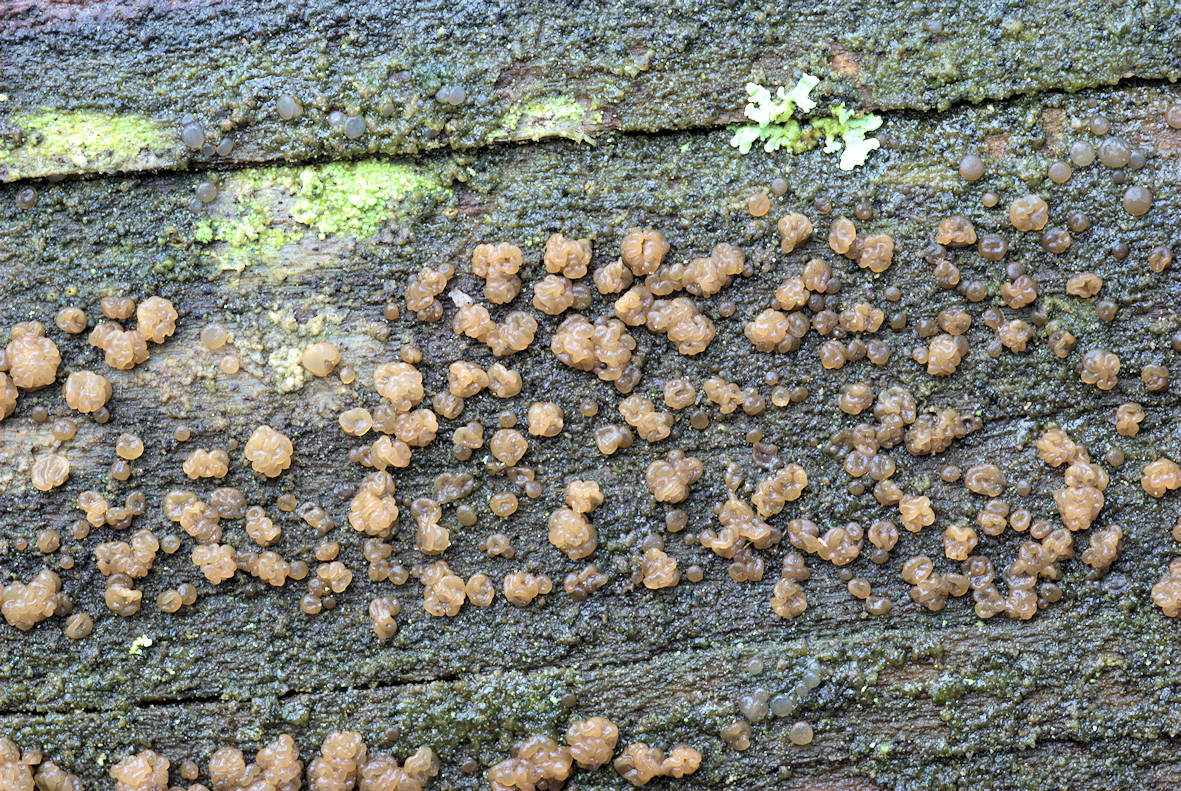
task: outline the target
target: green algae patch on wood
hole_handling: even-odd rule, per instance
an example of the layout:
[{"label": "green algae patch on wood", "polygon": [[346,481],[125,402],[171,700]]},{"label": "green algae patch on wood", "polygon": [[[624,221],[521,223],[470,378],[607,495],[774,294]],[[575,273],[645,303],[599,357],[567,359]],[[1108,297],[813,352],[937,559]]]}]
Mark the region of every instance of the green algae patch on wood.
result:
[{"label": "green algae patch on wood", "polygon": [[366,238],[374,235],[383,225],[410,211],[411,203],[446,199],[451,193],[439,177],[412,165],[382,160],[368,160],[299,167],[284,166],[238,171],[227,176],[219,187],[219,197],[205,209],[209,215],[193,222],[193,239],[204,246],[219,270],[241,271],[252,263],[276,263],[283,248],[311,237],[322,240],[334,237]]},{"label": "green algae patch on wood", "polygon": [[604,114],[592,105],[588,108],[582,102],[572,97],[563,95],[532,100],[512,108],[501,117],[501,129],[493,131],[489,136],[489,142],[508,141],[538,141],[546,138],[559,137],[593,145],[592,134],[603,130]]},{"label": "green algae patch on wood", "polygon": [[439,195],[445,191],[437,182],[411,166],[375,160],[353,163],[335,163],[317,167],[301,169],[298,174],[298,193],[289,213],[297,222],[312,227],[322,235],[349,235],[359,237],[370,236],[391,214],[391,205],[402,201],[412,194]]},{"label": "green algae patch on wood", "polygon": [[176,133],[161,122],[139,115],[114,115],[102,112],[78,110],[74,111],[52,111],[14,116],[7,123],[19,131],[10,145],[0,148],[0,180],[11,181],[73,171],[109,173],[145,170],[176,166],[183,158]]}]

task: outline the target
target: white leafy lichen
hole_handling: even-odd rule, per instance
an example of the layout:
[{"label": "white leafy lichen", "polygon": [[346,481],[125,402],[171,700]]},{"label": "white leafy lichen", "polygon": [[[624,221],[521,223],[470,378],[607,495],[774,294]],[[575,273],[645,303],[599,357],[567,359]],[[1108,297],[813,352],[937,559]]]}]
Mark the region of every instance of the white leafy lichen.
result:
[{"label": "white leafy lichen", "polygon": [[852,170],[865,162],[869,153],[880,146],[879,140],[865,135],[881,127],[882,119],[874,114],[851,111],[839,104],[830,106],[830,116],[809,118],[805,127],[795,116],[796,110],[807,114],[817,106],[809,94],[819,83],[819,78],[805,73],[790,91],[780,86],[773,95],[770,90],[755,83],[747,83],[746,90],[750,101],[745,106],[744,115],[754,123],[735,127],[731,143],[742,154],[747,154],[755,142],[762,141],[764,151],[771,153],[783,147],[797,153],[816,146],[821,136],[825,139],[824,151],[832,153],[842,151],[838,166],[843,170]]}]

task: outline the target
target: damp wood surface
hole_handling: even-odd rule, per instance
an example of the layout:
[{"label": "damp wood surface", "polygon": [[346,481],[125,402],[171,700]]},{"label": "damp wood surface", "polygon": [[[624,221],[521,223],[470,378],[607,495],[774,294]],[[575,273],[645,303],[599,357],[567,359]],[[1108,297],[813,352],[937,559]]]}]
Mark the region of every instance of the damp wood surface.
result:
[{"label": "damp wood surface", "polygon": [[[408,153],[555,137],[586,140],[611,131],[659,131],[711,126],[740,118],[745,83],[783,84],[808,71],[823,76],[826,96],[871,108],[929,110],[1047,90],[1080,90],[1129,78],[1174,79],[1181,73],[1181,55],[1175,45],[1181,12],[1173,1],[1060,0],[1009,6],[986,1],[895,4],[887,0],[766,3],[676,0],[639,3],[445,2],[393,3],[359,0],[281,4],[244,0],[111,0],[82,4],[9,0],[0,4],[0,45],[5,53],[0,123],[0,180],[68,173],[116,172]],[[285,95],[299,101],[304,113],[292,122],[280,119],[276,101]],[[181,130],[193,124],[205,131],[209,147],[182,144]],[[364,132],[346,134],[345,118],[363,119]]]},{"label": "damp wood surface", "polygon": [[[16,413],[0,424],[0,517],[8,546],[56,526],[76,566],[59,572],[76,609],[95,615],[94,635],[72,642],[55,617],[24,633],[0,623],[0,733],[81,775],[88,789],[110,788],[109,765],[142,748],[203,763],[221,745],[252,751],[290,732],[308,761],[327,732],[352,729],[402,758],[422,743],[437,751],[442,769],[430,788],[487,788],[483,773],[529,733],[561,734],[572,715],[608,717],[620,727],[620,743],[690,744],[703,753],[700,771],[657,788],[1169,788],[1181,783],[1178,627],[1148,597],[1175,555],[1176,494],[1152,500],[1139,485],[1142,466],[1163,455],[1181,459],[1177,386],[1149,394],[1138,373],[1149,362],[1181,374],[1169,337],[1181,327],[1177,266],[1154,275],[1145,262],[1153,246],[1181,243],[1181,131],[1165,125],[1165,110],[1177,101],[1176,9],[1166,3],[1133,7],[1043,4],[958,25],[971,8],[924,29],[930,8],[853,16],[841,6],[707,9],[697,21],[664,5],[665,36],[590,5],[515,25],[493,6],[428,7],[407,21],[349,4],[342,12],[256,10],[244,4],[98,5],[9,6],[0,21],[12,63],[55,57],[64,65],[36,83],[19,68],[0,115],[5,140],[21,139],[19,113],[93,111],[115,128],[161,141],[157,149],[75,160],[10,146],[0,196],[0,326],[39,319],[62,350],[63,370],[101,369],[115,388],[106,425],[78,415],[78,437],[61,445],[73,465],[67,485],[45,494],[28,485],[31,461],[53,444],[49,426],[30,419],[35,405],[65,416],[60,385],[21,396]],[[405,281],[424,266],[456,265],[452,288],[481,293],[468,261],[475,244],[506,240],[525,250],[520,308],[538,316],[537,342],[502,362],[523,373],[522,396],[505,402],[481,393],[395,476],[399,503],[432,494],[436,475],[471,472],[477,525],[463,529],[444,506],[453,544],[442,558],[460,574],[548,573],[556,592],[523,609],[503,601],[438,619],[423,611],[421,585],[368,581],[360,534],[347,525],[348,499],[364,474],[336,420],[344,408],[377,405],[371,372],[408,341],[419,345],[427,394],[444,390],[451,360],[495,361],[485,346],[452,333],[450,299],[441,323],[420,323],[403,305]],[[665,511],[643,484],[646,464],[680,447],[706,467],[683,507],[692,533],[715,525],[728,460],[747,470],[746,498],[765,472],[753,464],[747,432],[755,428],[807,471],[811,486],[773,522],[806,515],[824,528],[898,515],[848,488],[850,478],[826,449],[833,435],[862,421],[836,407],[844,383],[909,387],[922,410],[953,407],[983,424],[934,458],[893,451],[901,487],[931,496],[937,524],[901,538],[888,563],[876,567],[864,554],[849,567],[896,604],[890,615],[869,617],[831,565],[809,556],[808,610],[788,622],[767,603],[787,541],[767,552],[762,582],[733,583],[724,560],[663,530]],[[620,237],[633,226],[663,229],[677,261],[705,255],[720,241],[741,246],[756,272],[700,303],[719,331],[704,354],[684,358],[663,337],[636,328],[639,392],[658,402],[666,378],[721,376],[769,395],[767,371],[809,397],[758,416],[710,413],[710,427],[696,431],[681,411],[670,438],[603,457],[592,443],[595,427],[620,420],[613,386],[557,362],[548,344],[560,320],[527,307],[549,233],[592,239],[594,268],[617,257]],[[1098,526],[1123,526],[1122,553],[1105,576],[1065,562],[1062,599],[1027,621],[976,618],[969,595],[932,614],[911,601],[899,573],[905,557],[927,553],[943,571],[942,525],[972,522],[986,499],[939,479],[944,465],[998,464],[1010,481],[1006,502],[1050,519],[1062,473],[1039,462],[1033,443],[1050,424],[1063,428],[1097,460],[1116,445],[1128,458],[1112,475]],[[282,553],[312,561],[315,531],[274,505],[284,492],[325,507],[355,580],[334,609],[310,618],[299,611],[300,583],[276,590],[242,573],[214,588],[190,561],[191,540],[159,511],[168,490],[238,486],[283,526]],[[904,330],[883,329],[891,361],[822,369],[815,332],[791,355],[756,353],[741,329],[812,255],[826,257],[842,277],[841,302],[865,300],[910,318]],[[850,174],[822,151],[736,154],[723,123],[740,113],[746,79],[785,84],[806,68],[823,72],[825,99],[883,109],[882,148]],[[1026,353],[988,357],[982,311],[997,305],[1005,268],[967,249],[950,255],[992,295],[978,304],[936,286],[921,252],[950,213],[1002,234],[1039,283],[1038,303],[1049,317]],[[105,608],[93,545],[125,537],[101,527],[81,542],[67,538],[79,491],[95,488],[115,501],[137,488],[149,503],[133,527],[183,535],[183,550],[156,558],[139,613],[122,619]],[[176,334],[133,371],[106,370],[99,350],[51,326],[60,307],[81,304],[95,321],[100,295],[167,296],[181,313]],[[531,437],[525,459],[544,486],[537,501],[484,471],[485,450],[460,463],[451,454],[450,432],[476,418],[489,430],[506,407],[522,419],[529,401],[556,400],[567,417],[560,437]],[[561,578],[586,564],[568,560],[546,541],[545,522],[570,477],[598,479],[606,500],[592,515],[608,586],[577,603],[561,590]],[[1150,158],[1120,186],[1098,161],[1055,185],[1044,174],[1078,139],[1097,144],[1084,122],[1097,113]],[[916,322],[958,305],[973,315],[969,353],[954,376],[936,379],[911,359]],[[823,679],[791,716],[755,723],[748,751],[734,751],[717,736],[753,687],[790,691],[815,661]],[[894,235],[894,266],[875,276],[827,249],[827,224],[868,197],[876,212],[857,229]],[[1048,200],[1051,226],[1081,208],[1092,221],[1062,256],[1008,226],[1008,202],[1031,191]],[[629,582],[644,537],[657,531],[681,566],[702,565],[704,581],[651,592]],[[296,446],[292,468],[273,481],[252,474],[241,447],[260,422],[284,431]],[[187,111],[206,124],[242,112],[228,157],[184,153],[176,121]],[[357,382],[307,377],[292,356],[321,339],[338,345]],[[1100,346],[1119,353],[1123,366],[1117,388],[1104,393],[1078,380],[1081,353]],[[553,97],[576,97],[559,132],[544,123],[504,133],[504,116]],[[232,467],[224,482],[190,482],[180,465],[194,447],[227,449]],[[1115,322],[1099,321],[1094,302],[1066,294],[1067,277],[1092,270],[1119,308]],[[817,241],[782,255],[774,221],[791,210],[811,217]],[[226,376],[198,336],[211,321],[228,328],[242,371]],[[403,605],[396,636],[378,641],[365,608],[374,595],[393,595]],[[125,484],[110,478],[116,436],[134,431],[148,448]],[[324,112],[354,107],[378,126],[359,141],[326,130]],[[0,559],[3,582],[28,579],[54,559],[10,548]],[[172,615],[155,608],[155,594],[186,580],[199,587],[198,603]],[[746,200],[778,176],[789,186],[764,218],[751,218]],[[1152,186],[1154,210],[1133,219],[1119,205],[1128,183]],[[1147,413],[1137,437],[1117,436],[1111,415],[1128,400]],[[393,546],[403,565],[421,564],[407,507]],[[1024,536],[980,537],[998,570],[1012,560]],[[630,788],[609,768],[573,774],[570,788]],[[287,125],[273,116],[275,95],[306,96],[304,119]],[[517,558],[488,558],[476,544],[493,531],[511,536]],[[495,491],[517,491],[521,509],[502,520],[486,508]],[[1055,327],[1072,331],[1079,344],[1063,361],[1044,342]],[[988,175],[968,184],[955,171],[965,153],[984,156]],[[445,84],[465,85],[467,104],[444,110],[432,93]],[[816,739],[800,748],[786,737],[796,719],[812,723]],[[240,52],[208,63],[193,55],[242,40]],[[194,209],[195,188],[216,183],[218,199]],[[225,521],[226,542],[248,547],[240,522]],[[608,314],[612,301],[596,293],[587,317]],[[37,189],[32,209],[17,208],[19,190]],[[597,418],[578,415],[583,398],[599,402]],[[166,97],[141,78],[161,70]],[[376,109],[386,97],[400,108],[388,121]],[[126,113],[162,126],[120,126]],[[1033,482],[1028,497],[1011,492],[1018,477]],[[818,196],[833,202],[827,218],[812,210]],[[404,307],[394,322],[381,315],[388,301]],[[979,197],[991,188],[1002,201],[986,210]],[[902,289],[897,304],[880,297],[888,284]],[[181,423],[194,432],[186,444],[171,437]],[[85,91],[84,65],[103,89]],[[48,182],[46,174],[105,175]]]}]

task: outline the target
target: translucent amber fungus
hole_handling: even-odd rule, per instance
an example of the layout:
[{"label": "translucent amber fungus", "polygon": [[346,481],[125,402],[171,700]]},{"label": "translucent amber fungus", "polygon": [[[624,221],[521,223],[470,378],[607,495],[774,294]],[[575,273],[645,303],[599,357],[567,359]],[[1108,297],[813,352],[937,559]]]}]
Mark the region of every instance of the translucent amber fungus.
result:
[{"label": "translucent amber fungus", "polygon": [[664,334],[671,340],[680,354],[691,356],[703,352],[709,345],[715,335],[715,324],[699,310],[695,302],[689,298],[683,296],[672,300],[657,300],[653,302],[645,322],[648,329],[653,332]]},{"label": "translucent amber fungus", "polygon": [[1048,206],[1042,198],[1034,194],[1029,194],[1012,201],[1009,210],[1009,218],[1011,223],[1018,231],[1025,232],[1043,229],[1048,221]]},{"label": "translucent amber fungus", "polygon": [[559,315],[574,305],[575,299],[572,281],[561,275],[550,274],[535,283],[532,304],[538,310],[549,315]]},{"label": "translucent amber fungus", "polygon": [[527,415],[528,432],[535,436],[552,437],[560,434],[564,426],[564,417],[562,409],[555,402],[533,402],[529,407]]},{"label": "translucent amber fungus", "polygon": [[428,322],[440,319],[443,314],[443,306],[435,297],[442,294],[454,273],[454,268],[449,264],[444,264],[438,269],[425,268],[410,277],[404,291],[407,309],[415,313],[419,320]]},{"label": "translucent amber fungus", "polygon": [[909,532],[917,532],[926,526],[934,523],[934,514],[929,498],[925,496],[903,496],[898,505],[902,524]]},{"label": "translucent amber fungus", "polygon": [[875,273],[882,273],[891,266],[894,252],[894,239],[888,235],[880,234],[873,234],[865,236],[861,241],[860,253],[857,259],[858,265]]},{"label": "translucent amber fungus", "polygon": [[589,556],[596,549],[598,542],[597,531],[584,514],[569,508],[559,508],[551,513],[548,522],[548,537],[551,544],[567,555],[570,559],[575,560]]},{"label": "translucent amber fungus", "polygon": [[644,276],[654,273],[659,267],[670,248],[669,244],[662,233],[653,229],[641,230],[636,229],[629,232],[623,239],[621,243],[622,260],[635,276]]},{"label": "translucent amber fungus", "polygon": [[807,217],[798,213],[790,213],[785,215],[778,221],[777,226],[780,236],[780,247],[783,253],[790,253],[811,239],[813,232],[813,225]]},{"label": "translucent amber fungus", "polygon": [[191,452],[187,457],[182,466],[184,472],[190,479],[205,478],[223,478],[228,472],[228,455],[224,450],[216,449],[211,451],[198,448]]},{"label": "translucent amber fungus", "polygon": [[646,549],[643,555],[640,569],[644,586],[650,589],[658,589],[674,587],[679,583],[680,575],[676,560],[657,547],[651,547]]},{"label": "translucent amber fungus", "polygon": [[159,344],[163,342],[175,332],[176,322],[178,315],[171,301],[157,296],[153,296],[141,301],[136,309],[137,324],[136,331],[148,341]]},{"label": "translucent amber fungus", "polygon": [[168,759],[151,750],[145,750],[140,753],[128,756],[111,767],[109,771],[110,777],[116,781],[116,791],[165,791],[168,787],[168,772],[170,764]]},{"label": "translucent amber fungus", "polygon": [[293,450],[293,446],[289,438],[267,425],[259,425],[251,435],[244,448],[244,455],[251,463],[253,469],[267,477],[276,477],[290,466]]},{"label": "translucent amber fungus", "polygon": [[1154,498],[1162,497],[1166,492],[1181,488],[1181,467],[1167,457],[1161,457],[1145,466],[1142,471],[1141,478],[1141,484],[1144,491]]},{"label": "translucent amber fungus", "polygon": [[349,436],[362,436],[369,432],[373,425],[372,414],[364,408],[356,407],[344,411],[339,416],[338,421],[342,431]]},{"label": "translucent amber fungus", "polygon": [[337,347],[333,344],[325,342],[320,342],[311,345],[304,349],[301,359],[303,366],[316,377],[325,377],[332,373],[341,360],[341,356]]},{"label": "translucent amber fungus", "polygon": [[68,377],[63,387],[63,394],[67,404],[70,408],[83,413],[93,413],[106,405],[112,394],[112,386],[105,376],[84,370],[72,372]]},{"label": "translucent amber fungus", "polygon": [[785,619],[791,619],[803,613],[807,607],[806,596],[801,586],[794,579],[781,578],[774,585],[771,597],[771,608],[776,614]]},{"label": "translucent amber fungus", "polygon": [[450,364],[448,371],[448,389],[451,394],[461,398],[471,398],[488,386],[489,378],[485,370],[478,365],[467,361],[455,361]]},{"label": "translucent amber fungus", "polygon": [[349,523],[353,528],[370,536],[388,538],[394,533],[399,512],[394,495],[394,481],[388,473],[377,471],[366,476],[350,504]]},{"label": "translucent amber fungus", "polygon": [[764,479],[759,483],[751,500],[761,517],[773,516],[781,512],[787,502],[798,499],[808,484],[808,479],[805,471],[800,465],[792,463],[779,470],[775,474]]},{"label": "translucent amber fungus", "polygon": [[191,556],[192,562],[198,566],[208,581],[215,585],[219,584],[233,577],[237,570],[237,556],[233,547],[225,544],[209,543],[201,543],[193,548]]},{"label": "translucent amber fungus", "polygon": [[733,277],[742,274],[746,271],[746,259],[742,249],[730,244],[722,243],[714,246],[709,257],[693,259],[680,274],[679,281],[688,291],[696,296],[711,296],[727,285]]},{"label": "translucent amber fungus", "polygon": [[487,445],[494,458],[506,466],[515,466],[524,455],[528,448],[528,442],[520,432],[514,429],[500,429],[494,433]]},{"label": "translucent amber fungus", "polygon": [[953,215],[941,220],[936,237],[936,242],[947,247],[964,247],[976,243],[977,235],[974,227],[970,220],[960,215]]},{"label": "translucent amber fungus", "polygon": [[541,735],[533,735],[513,746],[513,757],[500,762],[489,769],[486,777],[493,791],[556,789],[561,788],[570,774],[573,759],[569,748]]},{"label": "translucent amber fungus", "polygon": [[23,390],[36,390],[54,383],[61,358],[54,342],[35,331],[26,332],[18,336],[14,330],[14,336],[5,349],[5,355],[8,366],[8,376],[14,385]]},{"label": "translucent amber fungus", "polygon": [[477,246],[472,253],[472,267],[475,274],[485,279],[484,296],[495,304],[504,304],[513,300],[520,291],[520,281],[516,274],[522,263],[521,248],[506,242],[496,244],[482,244]]},{"label": "translucent amber fungus", "polygon": [[81,309],[77,307],[67,307],[60,310],[55,319],[56,326],[61,330],[69,334],[79,334],[85,331],[88,321],[86,313]]},{"label": "translucent amber fungus", "polygon": [[592,250],[589,239],[569,239],[559,233],[554,233],[547,240],[544,253],[544,265],[547,272],[560,275],[573,280],[584,276],[590,263]]},{"label": "translucent amber fungus", "polygon": [[393,597],[386,596],[373,598],[369,603],[368,610],[374,631],[379,639],[387,639],[393,636],[397,630],[396,616],[400,614],[401,604]]},{"label": "translucent amber fungus", "polygon": [[58,454],[47,454],[38,458],[33,464],[31,470],[31,480],[34,487],[41,491],[48,491],[64,484],[70,473],[70,462],[65,456]]},{"label": "translucent amber fungus", "polygon": [[1140,404],[1133,402],[1120,404],[1115,414],[1116,431],[1122,436],[1136,436],[1140,429],[1140,423],[1145,419],[1145,413]]},{"label": "translucent amber fungus", "polygon": [[686,456],[681,449],[673,449],[663,460],[657,459],[649,464],[645,473],[645,481],[649,490],[658,502],[678,503],[687,498],[690,486],[701,478],[705,468],[696,457]]},{"label": "translucent amber fungus", "polygon": [[22,631],[27,631],[40,622],[45,620],[54,614],[58,605],[58,594],[61,589],[61,580],[55,572],[43,569],[32,578],[29,583],[12,582],[0,588],[0,611],[8,624]]},{"label": "translucent amber fungus", "polygon": [[0,372],[0,422],[11,415],[15,410],[18,398],[18,391],[7,373]]},{"label": "translucent amber fungus", "polygon": [[1181,613],[1181,558],[1175,558],[1170,562],[1165,575],[1151,588],[1151,597],[1154,603],[1161,608],[1165,615],[1171,617],[1178,617]]},{"label": "translucent amber fungus", "polygon": [[618,738],[618,727],[604,717],[594,716],[588,719],[572,721],[567,728],[565,736],[572,758],[581,769],[594,770],[606,764],[611,760]]},{"label": "translucent amber fungus", "polygon": [[527,606],[539,595],[546,595],[552,591],[552,583],[547,575],[534,575],[524,572],[516,572],[505,576],[503,587],[506,600],[515,605],[521,607]]},{"label": "translucent amber fungus", "polygon": [[149,355],[145,338],[136,330],[123,330],[117,324],[105,323],[96,326],[89,336],[90,343],[104,351],[104,359],[107,365],[118,370],[129,370],[148,359]]},{"label": "translucent amber fungus", "polygon": [[686,745],[675,745],[666,757],[664,751],[642,743],[630,744],[614,761],[613,765],[619,775],[636,787],[645,785],[653,779],[662,776],[679,778],[693,773],[699,768],[701,757],[698,751]]},{"label": "translucent amber fungus", "polygon": [[564,492],[565,499],[570,508],[577,513],[589,513],[603,503],[603,497],[599,485],[596,481],[580,480],[572,480],[567,485]]},{"label": "translucent amber fungus", "polygon": [[421,402],[424,396],[424,392],[421,373],[413,366],[404,362],[390,362],[379,366],[374,373],[374,385],[377,392],[389,401],[398,412],[406,412]]},{"label": "translucent amber fungus", "polygon": [[787,351],[796,345],[796,340],[793,336],[785,348],[784,343],[788,338],[789,325],[787,316],[778,310],[768,309],[758,314],[753,320],[744,326],[744,333],[758,352]]},{"label": "translucent amber fungus", "polygon": [[1120,358],[1106,349],[1092,349],[1084,354],[1080,364],[1080,378],[1084,383],[1093,385],[1101,390],[1110,390],[1117,384],[1120,367]]}]

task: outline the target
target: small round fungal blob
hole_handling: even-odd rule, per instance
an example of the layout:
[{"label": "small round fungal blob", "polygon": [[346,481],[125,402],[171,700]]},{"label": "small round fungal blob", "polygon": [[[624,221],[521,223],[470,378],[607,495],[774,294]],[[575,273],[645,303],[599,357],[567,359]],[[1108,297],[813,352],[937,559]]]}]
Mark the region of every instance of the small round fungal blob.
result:
[{"label": "small round fungal blob", "polygon": [[770,200],[766,192],[760,191],[750,197],[747,202],[747,209],[751,216],[757,218],[766,215],[770,208]]},{"label": "small round fungal blob", "polygon": [[178,314],[171,301],[157,296],[152,296],[140,302],[136,309],[137,324],[136,331],[146,340],[157,344],[162,343],[174,333]]},{"label": "small round fungal blob", "polygon": [[367,126],[364,118],[359,116],[351,116],[346,119],[343,125],[343,132],[345,136],[351,139],[358,139],[366,132]]},{"label": "small round fungal blob", "polygon": [[217,198],[219,191],[216,185],[212,181],[206,180],[199,183],[195,189],[195,196],[202,204],[206,204],[210,203]]},{"label": "small round fungal blob", "polygon": [[527,419],[529,433],[535,436],[554,437],[562,432],[564,425],[564,417],[562,409],[555,402],[535,402],[528,408]]},{"label": "small round fungal blob", "polygon": [[788,735],[789,740],[795,745],[800,746],[806,745],[812,742],[814,734],[812,726],[806,722],[801,721],[795,723],[789,728]]},{"label": "small round fungal blob", "polygon": [[216,351],[224,348],[229,338],[228,332],[219,324],[215,323],[209,323],[203,327],[200,333],[200,340],[205,349],[211,351]]},{"label": "small round fungal blob", "polygon": [[205,142],[205,131],[200,123],[194,122],[185,125],[181,131],[181,139],[184,145],[189,148],[195,150],[201,149]]},{"label": "small round fungal blob", "polygon": [[1085,167],[1091,165],[1095,158],[1094,148],[1086,141],[1080,140],[1073,143],[1069,150],[1069,157],[1072,164],[1076,167]]},{"label": "small round fungal blob", "polygon": [[1004,258],[1008,250],[1008,243],[1006,239],[999,234],[993,233],[987,233],[980,237],[977,245],[980,255],[988,261],[999,261]]},{"label": "small round fungal blob", "polygon": [[636,229],[629,232],[621,242],[621,251],[623,263],[637,276],[645,276],[653,274],[660,266],[670,247],[664,235],[659,231],[651,229],[642,230]]},{"label": "small round fungal blob", "polygon": [[1168,126],[1175,129],[1181,129],[1181,102],[1177,102],[1170,105],[1166,111],[1165,115],[1165,119]]},{"label": "small round fungal blob", "polygon": [[383,364],[374,371],[374,385],[377,392],[389,401],[397,412],[408,412],[415,406],[421,402],[425,394],[423,387],[421,374],[412,364],[397,361]]},{"label": "small round fungal blob", "polygon": [[[77,425],[74,421],[68,418],[58,418],[53,423],[51,429],[52,435],[57,442],[65,442],[70,440],[76,435]],[[0,415],[4,411],[0,408]]]},{"label": "small round fungal blob", "polygon": [[93,619],[88,613],[82,612],[75,612],[68,616],[65,621],[64,632],[67,637],[74,640],[86,639],[93,631]]},{"label": "small round fungal blob", "polygon": [[970,154],[963,157],[960,161],[958,168],[960,176],[966,181],[972,182],[980,179],[984,174],[985,168],[985,164],[981,158],[974,154]]},{"label": "small round fungal blob", "polygon": [[1071,176],[1071,169],[1069,165],[1063,162],[1052,162],[1047,169],[1047,177],[1056,184],[1062,184],[1068,181]]},{"label": "small round fungal blob", "polygon": [[1099,145],[1098,154],[1102,164],[1113,169],[1123,168],[1128,165],[1131,155],[1131,145],[1121,137],[1106,137]]},{"label": "small round fungal blob", "polygon": [[18,208],[24,210],[30,209],[36,204],[38,195],[37,190],[29,185],[20,189],[15,196],[15,203]]},{"label": "small round fungal blob", "polygon": [[495,432],[489,442],[489,450],[496,459],[507,467],[516,465],[528,449],[528,442],[520,432],[514,429],[505,428]]},{"label": "small round fungal blob", "polygon": [[1133,216],[1141,216],[1145,214],[1152,208],[1153,202],[1153,196],[1151,192],[1148,188],[1136,185],[1128,188],[1125,192],[1122,199],[1122,204],[1125,210]]},{"label": "small round fungal blob", "polygon": [[304,351],[301,358],[303,366],[316,377],[325,377],[331,374],[341,360],[340,352],[334,344],[322,342],[309,345]]},{"label": "small round fungal blob", "polygon": [[144,453],[144,442],[137,436],[126,432],[120,434],[116,441],[116,453],[121,459],[130,460],[138,459]]},{"label": "small round fungal blob", "polygon": [[289,94],[283,94],[278,97],[276,101],[276,111],[281,119],[287,121],[292,120],[301,116],[303,111],[303,107],[296,98]]}]

